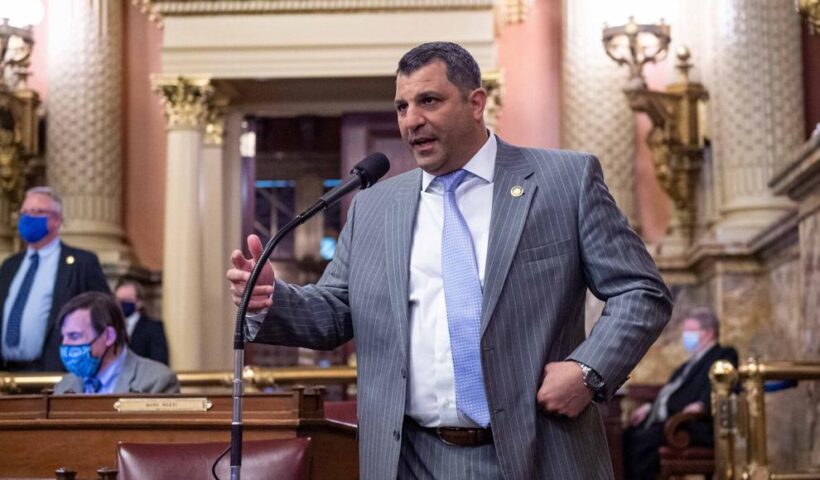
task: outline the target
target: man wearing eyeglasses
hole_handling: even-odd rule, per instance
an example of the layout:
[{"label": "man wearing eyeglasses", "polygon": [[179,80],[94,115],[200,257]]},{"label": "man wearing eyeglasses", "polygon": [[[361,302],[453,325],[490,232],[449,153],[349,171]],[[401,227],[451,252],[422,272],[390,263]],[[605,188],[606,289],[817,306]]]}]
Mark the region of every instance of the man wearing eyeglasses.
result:
[{"label": "man wearing eyeglasses", "polygon": [[4,261],[0,267],[0,311],[2,315],[0,326],[0,371],[64,371],[59,354],[61,335],[55,324],[56,314],[69,299],[88,290],[111,293],[96,255],[91,252],[71,247],[61,242],[59,235],[63,220],[61,198],[48,187],[36,187],[27,191],[19,213],[18,230],[21,238],[26,244],[26,249]]}]

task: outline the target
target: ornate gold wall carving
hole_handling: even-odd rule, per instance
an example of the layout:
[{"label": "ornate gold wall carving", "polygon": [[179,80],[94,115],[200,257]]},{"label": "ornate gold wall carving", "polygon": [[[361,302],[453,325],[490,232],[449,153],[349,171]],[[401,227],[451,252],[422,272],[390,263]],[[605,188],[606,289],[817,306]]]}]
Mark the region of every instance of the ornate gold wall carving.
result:
[{"label": "ornate gold wall carving", "polygon": [[211,107],[214,90],[209,77],[178,77],[157,75],[152,77],[152,84],[155,92],[160,95],[160,100],[165,110],[168,129],[191,129],[204,128],[208,122],[209,108]]}]

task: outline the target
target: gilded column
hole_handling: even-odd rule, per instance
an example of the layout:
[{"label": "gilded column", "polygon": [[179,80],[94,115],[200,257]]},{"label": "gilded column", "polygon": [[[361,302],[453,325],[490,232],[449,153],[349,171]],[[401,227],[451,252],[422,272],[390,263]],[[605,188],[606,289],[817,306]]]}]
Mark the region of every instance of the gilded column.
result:
[{"label": "gilded column", "polygon": [[601,43],[601,29],[606,19],[602,15],[602,9],[597,0],[566,0],[564,4],[563,87],[563,115],[561,121],[562,148],[585,151],[597,154],[602,164],[607,183],[619,207],[633,225],[637,225],[637,217],[634,207],[634,192],[635,123],[622,90],[626,83],[624,71],[607,57]]},{"label": "gilded column", "polygon": [[203,169],[201,163],[203,137],[207,118],[208,108],[213,89],[208,78],[153,77],[154,90],[161,96],[167,119],[167,155],[165,213],[163,255],[163,315],[168,335],[172,367],[178,370],[201,369],[204,361],[203,278],[203,210],[204,206],[201,191]]},{"label": "gilded column", "polygon": [[504,78],[502,72],[498,71],[491,71],[482,73],[482,82],[483,86],[487,92],[487,101],[485,106],[484,117],[485,123],[488,128],[496,132],[499,118],[503,104],[504,86]]},{"label": "gilded column", "polygon": [[715,21],[714,40],[714,82],[710,89],[714,116],[713,137],[719,185],[717,196],[720,218],[714,232],[720,242],[746,241],[787,211],[792,204],[783,197],[776,197],[767,186],[774,172],[802,141],[804,128],[801,59],[800,17],[794,13],[792,0],[729,0],[714,2]]},{"label": "gilded column", "polygon": [[103,0],[62,0],[50,2],[48,10],[48,74],[47,173],[48,181],[63,197],[66,219],[62,235],[68,243],[97,251],[103,263],[119,263],[127,261],[130,255],[124,242],[121,213],[122,177],[122,43],[123,21],[122,2]]}]

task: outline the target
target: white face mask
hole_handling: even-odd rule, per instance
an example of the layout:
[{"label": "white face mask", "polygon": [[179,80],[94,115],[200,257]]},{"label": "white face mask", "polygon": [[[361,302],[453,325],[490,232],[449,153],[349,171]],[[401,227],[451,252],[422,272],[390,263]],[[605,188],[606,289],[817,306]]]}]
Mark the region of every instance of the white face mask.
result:
[{"label": "white face mask", "polygon": [[692,353],[696,351],[700,343],[701,337],[701,333],[698,331],[684,331],[682,335],[682,343],[684,347],[688,352]]}]

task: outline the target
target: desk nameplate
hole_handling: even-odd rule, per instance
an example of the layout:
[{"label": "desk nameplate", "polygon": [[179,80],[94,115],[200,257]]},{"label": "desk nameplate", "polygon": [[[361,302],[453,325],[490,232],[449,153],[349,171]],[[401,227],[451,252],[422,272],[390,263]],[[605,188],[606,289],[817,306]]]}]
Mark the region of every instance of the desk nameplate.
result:
[{"label": "desk nameplate", "polygon": [[212,408],[213,404],[208,398],[202,397],[193,397],[191,398],[119,398],[114,404],[114,409],[118,412],[207,412]]}]

